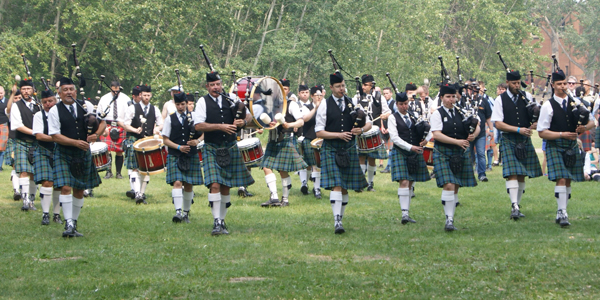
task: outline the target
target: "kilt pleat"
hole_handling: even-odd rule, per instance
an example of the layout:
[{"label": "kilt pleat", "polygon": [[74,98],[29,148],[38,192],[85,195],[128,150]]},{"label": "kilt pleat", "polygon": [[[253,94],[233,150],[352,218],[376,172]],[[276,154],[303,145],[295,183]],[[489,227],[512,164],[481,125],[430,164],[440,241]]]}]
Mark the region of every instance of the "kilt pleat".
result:
[{"label": "kilt pleat", "polygon": [[298,153],[294,144],[292,137],[286,137],[280,142],[269,141],[268,143],[262,160],[261,167],[279,171],[292,172],[306,168],[308,166],[306,163]]},{"label": "kilt pleat", "polygon": [[[92,160],[91,150],[84,151],[77,149],[70,149],[60,145],[57,145],[54,152],[54,167],[53,171],[54,183],[55,188],[66,186],[81,190],[95,188],[101,184],[101,179]],[[84,176],[75,178],[71,173],[70,168],[74,158],[83,158],[84,169],[85,170]]]},{"label": "kilt pleat", "polygon": [[202,166],[199,160],[197,155],[190,156],[190,166],[189,170],[185,172],[181,171],[177,165],[178,157],[172,155],[168,155],[167,162],[167,169],[166,182],[171,185],[172,185],[177,181],[183,182],[194,185],[202,185],[204,184],[202,172]]},{"label": "kilt pleat", "polygon": [[316,160],[314,150],[311,145],[311,140],[305,139],[301,142],[301,146],[303,151],[303,159],[309,167],[310,166],[316,166]]},{"label": "kilt pleat", "polygon": [[367,158],[384,159],[388,159],[388,155],[385,146],[382,146],[377,149],[377,150],[370,152],[365,153],[363,152],[358,152],[359,154],[359,156],[366,156]]},{"label": "kilt pleat", "polygon": [[100,141],[106,143],[108,148],[109,153],[110,152],[124,152],[124,141],[127,139],[125,130],[121,127],[117,126],[112,126],[109,124],[106,125],[108,132],[114,127],[119,131],[119,137],[117,141],[113,141],[109,135],[107,136],[100,136]]},{"label": "kilt pleat", "polygon": [[[525,176],[532,178],[539,177],[543,175],[539,160],[533,144],[531,142],[531,138],[518,134],[508,133],[504,132],[502,136],[502,142],[500,145],[500,151],[503,164],[503,177],[505,178],[516,175]],[[516,158],[514,149],[517,143],[521,143],[522,142],[526,143],[527,147],[527,157],[525,160],[521,161]]]},{"label": "kilt pleat", "polygon": [[[204,183],[208,188],[213,183],[217,183],[229,187],[251,186],[255,181],[246,167],[236,142],[225,143],[220,145],[209,143],[205,143],[203,153]],[[231,162],[227,167],[221,168],[216,161],[216,153],[217,149],[222,147],[226,147],[229,148],[229,154],[231,157]]]},{"label": "kilt pleat", "polygon": [[411,181],[422,182],[429,181],[431,178],[424,159],[423,155],[417,154],[415,159],[419,160],[419,165],[416,174],[409,174],[407,166],[407,161],[409,158],[409,151],[401,150],[395,147],[390,150],[390,157],[391,175],[392,181],[396,181],[407,180]]},{"label": "kilt pleat", "polygon": [[[358,158],[358,154],[355,141],[345,142],[338,140],[328,140],[324,140],[320,151],[321,159],[321,186],[326,189],[330,190],[338,186],[348,190],[359,190],[368,186],[365,176],[360,167]],[[340,168],[335,161],[335,155],[338,149],[347,149],[348,153],[350,156],[350,166],[347,168]]]},{"label": "kilt pleat", "polygon": [[35,151],[34,162],[34,170],[35,168],[34,180],[36,184],[40,184],[44,181],[54,181],[53,170],[50,161],[54,159],[54,151],[51,151],[39,145],[38,146]]},{"label": "kilt pleat", "polygon": [[4,124],[0,124],[0,152],[2,152],[6,151],[7,144],[9,137],[8,138],[9,132],[8,122]]},{"label": "kilt pleat", "polygon": [[575,165],[573,167],[567,168],[564,163],[563,154],[567,149],[572,149],[577,153],[579,153],[577,143],[578,142],[565,139],[559,139],[555,140],[547,140],[546,153],[548,169],[548,180],[555,181],[559,179],[570,179],[574,181],[584,181],[583,166],[582,160],[577,157]]},{"label": "kilt pleat", "polygon": [[139,167],[135,156],[135,152],[133,148],[133,144],[137,141],[137,138],[133,137],[129,137],[123,142],[125,150],[124,154],[126,161],[126,167],[131,170],[136,169]]},{"label": "kilt pleat", "polygon": [[16,139],[14,141],[15,148],[14,153],[15,159],[14,163],[15,171],[17,174],[25,172],[30,173],[34,173],[34,169],[33,164],[29,163],[28,157],[28,152],[30,147],[37,147],[37,142],[28,143],[22,140]]},{"label": "kilt pleat", "polygon": [[599,149],[600,149],[600,126],[598,126],[597,128],[596,126],[595,139],[595,147]]},{"label": "kilt pleat", "polygon": [[[450,183],[458,185],[461,187],[473,187],[477,185],[477,183],[475,179],[469,151],[465,152],[461,147],[451,148],[436,142],[435,141],[433,157],[436,182],[438,187],[443,187],[445,184]],[[450,156],[454,155],[459,154],[463,156],[463,167],[461,172],[455,175],[450,168],[449,160]]]},{"label": "kilt pleat", "polygon": [[7,146],[5,151],[4,160],[4,164],[8,166],[13,166],[14,164],[14,156],[13,158],[14,152],[14,147],[15,149],[14,142],[15,144],[14,139],[10,138],[9,138],[7,142]]}]

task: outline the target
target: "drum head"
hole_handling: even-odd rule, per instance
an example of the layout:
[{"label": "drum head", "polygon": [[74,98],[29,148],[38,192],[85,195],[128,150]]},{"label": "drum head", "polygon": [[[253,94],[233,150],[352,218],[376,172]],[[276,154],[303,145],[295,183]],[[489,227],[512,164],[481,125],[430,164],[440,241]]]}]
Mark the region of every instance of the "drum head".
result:
[{"label": "drum head", "polygon": [[156,139],[153,137],[147,137],[137,141],[133,144],[134,150],[139,151],[149,151],[154,150],[159,148],[163,143],[162,139]]},{"label": "drum head", "polygon": [[312,148],[320,148],[322,146],[323,140],[322,138],[317,138],[313,140],[312,139],[311,144]]},{"label": "drum head", "polygon": [[[263,128],[268,130],[276,128],[279,124],[279,123],[271,127],[263,121],[261,119],[261,115],[265,114],[271,119],[269,120],[277,122],[274,117],[278,114],[284,114],[287,107],[287,99],[282,86],[278,79],[268,76],[266,77],[258,77],[256,81],[254,81],[255,77],[251,80],[253,83],[250,95],[249,96],[249,109],[254,118],[254,121],[258,128]],[[271,90],[271,94],[268,95],[257,93],[256,88],[260,87],[262,91],[266,91]],[[255,93],[257,99],[255,102]]]},{"label": "drum head", "polygon": [[253,146],[258,145],[260,145],[260,140],[257,138],[250,138],[239,141],[238,144],[237,142],[238,148],[246,149]]},{"label": "drum head", "polygon": [[92,154],[95,154],[107,151],[108,149],[108,147],[106,143],[102,142],[95,142],[90,144],[90,150]]},{"label": "drum head", "polygon": [[379,133],[380,131],[378,126],[374,125],[373,125],[371,129],[363,134],[366,136],[371,136]]}]

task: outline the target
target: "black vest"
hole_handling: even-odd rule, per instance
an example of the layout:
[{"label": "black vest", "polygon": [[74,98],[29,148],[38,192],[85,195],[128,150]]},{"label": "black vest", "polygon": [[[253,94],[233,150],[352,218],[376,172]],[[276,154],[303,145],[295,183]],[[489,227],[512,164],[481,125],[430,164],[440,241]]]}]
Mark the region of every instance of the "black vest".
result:
[{"label": "black vest", "polygon": [[[290,103],[293,101],[289,100],[288,99],[285,116],[285,122],[288,123],[295,122],[296,120],[294,116],[290,113]],[[278,129],[279,130],[285,133],[288,133],[293,132],[294,128],[289,127],[291,128],[284,129],[282,125],[280,125]],[[297,132],[298,133],[302,133],[302,129],[300,127]]]},{"label": "black vest", "polygon": [[570,103],[568,99],[566,99],[567,103],[567,112],[563,111],[562,105],[551,99],[550,102],[553,110],[553,114],[549,130],[556,132],[565,132],[567,131],[572,132],[576,132],[577,122],[574,117],[572,112],[573,108]]},{"label": "black vest", "polygon": [[[41,111],[42,116],[43,126],[43,134],[48,135],[48,116],[44,110]],[[54,142],[47,142],[38,140],[38,144],[46,149],[50,151],[53,151],[55,144]]]},{"label": "black vest", "polygon": [[[149,103],[147,115],[145,117],[146,121],[143,125],[143,131],[139,134],[132,132],[127,132],[127,137],[132,136],[138,139],[144,138],[144,137],[153,135],[156,119],[155,110],[153,105]],[[134,104],[135,111],[134,116],[131,122],[131,126],[135,128],[139,128],[142,124],[139,116],[143,116],[143,110],[140,103]]]},{"label": "black vest", "polygon": [[5,111],[7,107],[8,98],[7,100],[5,97],[4,102],[0,102],[0,124],[4,124],[8,122],[9,119],[5,112]]},{"label": "black vest", "polygon": [[[338,106],[338,104],[331,95],[327,100],[327,107],[326,118],[325,131],[332,132],[350,132],[353,127],[353,121],[350,113],[354,108],[352,101],[348,98],[344,96],[344,108],[343,113]],[[338,141],[344,141],[339,139],[335,139]]]},{"label": "black vest", "polygon": [[[64,103],[62,101],[56,104],[61,126],[60,130],[60,134],[72,139],[79,140],[87,140],[87,129],[84,120],[84,116],[86,113],[79,105],[75,104],[77,112],[77,117],[78,118],[74,119],[71,113]],[[62,145],[60,146],[69,149],[80,149],[73,146],[64,146]]]},{"label": "black vest", "polygon": [[512,99],[508,95],[505,91],[501,96],[504,118],[503,122],[507,124],[512,126],[523,127],[529,128],[531,124],[531,120],[527,111],[525,100],[522,95],[518,95],[516,106]]},{"label": "black vest", "polygon": [[[169,116],[171,124],[171,132],[169,138],[172,141],[176,144],[181,145],[187,145],[187,143],[190,139],[190,132],[194,124],[189,122],[186,116],[182,125],[179,117],[179,113],[175,112]],[[182,155],[182,152],[178,150],[173,148],[168,149],[170,155],[178,156]],[[197,154],[197,147],[190,147],[190,152],[186,155],[191,156]]]},{"label": "black vest", "polygon": [[[308,121],[304,123],[303,130],[303,134],[307,139],[312,140],[316,138],[315,128],[316,122],[316,113],[315,113],[312,118]],[[314,106],[312,102],[307,105],[305,105],[308,109],[312,111],[313,108],[314,110]]]},{"label": "black vest", "polygon": [[[204,98],[206,105],[206,123],[219,124],[233,124],[234,120],[234,115],[229,107],[227,100],[222,99],[222,108],[215,102],[211,96],[207,94]],[[220,144],[226,142],[231,142],[236,140],[236,133],[230,134],[226,134],[225,132],[217,130],[215,131],[205,132],[205,137],[204,139],[206,143]]]},{"label": "black vest", "polygon": [[406,124],[402,115],[397,111],[394,115],[396,122],[396,127],[399,137],[403,140],[415,146],[419,146],[421,138],[417,132],[414,120],[411,119],[411,128],[409,129]]},{"label": "black vest", "polygon": [[[38,106],[32,101],[34,107],[33,112],[29,109],[28,105],[25,104],[24,100],[21,100],[16,103],[19,109],[23,125],[28,128],[32,130],[33,122],[33,115],[40,110]],[[17,130],[16,133],[16,138],[18,139],[30,141],[36,141],[35,136],[26,134],[21,132]]]},{"label": "black vest", "polygon": [[[441,107],[437,110],[440,114],[443,124],[442,133],[447,136],[453,138],[461,140],[467,139],[468,135],[467,127],[466,129],[462,122],[462,114],[458,112],[453,107],[454,113],[454,119],[449,115],[443,107]],[[458,146],[443,143],[436,141],[438,143],[444,146],[449,147],[456,147]],[[443,121],[447,118],[447,122]]]}]

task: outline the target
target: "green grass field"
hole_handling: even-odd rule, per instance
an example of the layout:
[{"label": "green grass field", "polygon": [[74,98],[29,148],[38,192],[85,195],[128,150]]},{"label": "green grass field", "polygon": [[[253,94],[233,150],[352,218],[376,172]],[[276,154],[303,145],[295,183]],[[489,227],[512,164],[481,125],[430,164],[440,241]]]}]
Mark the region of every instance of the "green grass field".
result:
[{"label": "green grass field", "polygon": [[488,174],[490,182],[459,192],[460,202],[455,218],[459,231],[444,233],[444,215],[440,200],[441,191],[433,181],[418,184],[411,206],[411,215],[418,224],[401,225],[396,183],[391,182],[389,174],[376,174],[376,192],[351,193],[344,223],[347,233],[334,236],[332,214],[327,191],[321,201],[301,194],[298,177],[294,176],[289,208],[264,209],[258,206],[269,197],[262,171],[253,169],[256,184],[250,187],[256,197],[244,199],[233,196],[227,220],[231,235],[211,237],[212,217],[207,204],[205,187],[197,187],[190,224],[172,224],[174,211],[171,201],[171,188],[164,181],[164,173],[153,177],[147,191],[149,204],[140,206],[123,195],[130,188],[127,180],[106,179],[95,191],[96,198],[87,198],[79,220],[79,229],[86,236],[75,239],[63,239],[61,225],[40,226],[41,210],[37,199],[38,212],[20,212],[21,202],[13,201],[8,168],[0,173],[0,223],[1,233],[0,297],[5,299],[88,298],[126,299],[185,298],[220,299],[415,299],[446,298],[479,299],[499,298],[504,299],[597,299],[600,293],[599,225],[598,182],[575,183],[568,211],[572,226],[563,230],[554,223],[556,204],[553,194],[553,184],[544,177],[528,181],[522,211],[527,217],[516,222],[509,220],[510,204],[499,166]]}]

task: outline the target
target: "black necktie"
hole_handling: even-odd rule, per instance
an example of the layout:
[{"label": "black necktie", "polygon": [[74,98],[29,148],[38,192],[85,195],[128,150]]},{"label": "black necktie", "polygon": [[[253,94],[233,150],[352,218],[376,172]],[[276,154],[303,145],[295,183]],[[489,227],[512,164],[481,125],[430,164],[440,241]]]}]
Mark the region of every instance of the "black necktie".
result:
[{"label": "black necktie", "polygon": [[514,94],[513,101],[516,105],[517,99],[518,101],[518,97],[516,94],[515,96]]},{"label": "black necktie", "polygon": [[113,106],[113,121],[117,121],[118,117],[117,102],[115,99]]},{"label": "black necktie", "polygon": [[455,115],[454,114],[454,109],[452,109],[454,108],[450,109],[451,117],[453,120]]},{"label": "black necktie", "polygon": [[146,115],[147,117],[148,108],[149,104],[147,107],[146,105],[143,112],[145,117]]},{"label": "black necktie", "polygon": [[29,103],[29,109],[33,112],[34,109],[33,104],[34,103]]},{"label": "black necktie", "polygon": [[411,122],[408,116],[409,115],[404,115],[405,122],[408,128],[412,127],[411,126]]},{"label": "black necktie", "polygon": [[344,105],[343,98],[339,99],[338,100],[338,106],[342,112],[344,109]]},{"label": "black necktie", "polygon": [[562,107],[565,112],[567,111],[566,99],[563,99],[562,103]]},{"label": "black necktie", "polygon": [[76,113],[75,113],[73,105],[69,105],[69,108],[70,112],[74,119],[76,119]]}]

